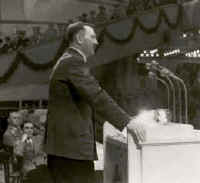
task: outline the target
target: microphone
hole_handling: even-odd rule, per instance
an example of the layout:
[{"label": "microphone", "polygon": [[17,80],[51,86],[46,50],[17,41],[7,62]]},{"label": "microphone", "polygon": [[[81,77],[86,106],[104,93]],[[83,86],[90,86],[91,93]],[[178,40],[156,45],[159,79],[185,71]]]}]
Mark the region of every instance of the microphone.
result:
[{"label": "microphone", "polygon": [[160,65],[157,61],[153,60],[152,62],[147,64],[147,67],[151,67],[149,68],[152,69],[159,71],[161,75],[165,75],[162,77],[169,76],[175,79],[179,80],[181,78],[178,77],[171,71],[167,68],[163,66]]},{"label": "microphone", "polygon": [[159,63],[154,60],[150,63],[146,63],[146,69],[155,73],[155,72],[159,72],[162,77],[166,78],[169,83],[170,87],[172,91],[173,97],[173,103],[172,112],[173,110],[172,117],[173,121],[176,121],[176,99],[175,88],[173,83],[169,75],[170,71],[164,67],[159,65]]},{"label": "microphone", "polygon": [[[185,123],[188,123],[188,93],[187,88],[184,82],[180,77],[176,76],[173,72],[166,68],[160,65],[159,64],[158,62],[154,61],[152,61],[153,68],[159,71],[159,69],[162,76],[163,74],[165,78],[167,76],[171,77],[177,81],[179,81],[179,82],[182,86],[184,93],[185,111]],[[181,101],[181,97],[179,97],[180,102]],[[182,115],[180,119],[181,119],[182,122]],[[179,92],[180,94],[180,91]]]},{"label": "microphone", "polygon": [[173,72],[166,68],[161,66],[159,66],[159,69],[162,69],[160,70],[161,76],[169,78],[169,77],[173,78],[176,82],[178,89],[178,96],[179,112],[179,120],[178,122],[182,123],[182,101],[181,94],[182,96],[181,92],[182,94],[181,89],[181,85],[179,81],[179,79]]},{"label": "microphone", "polygon": [[180,103],[179,111],[180,113],[179,118],[181,123],[182,121],[182,111],[181,94],[181,88],[180,84],[181,84],[184,92],[185,110],[185,123],[188,123],[188,97],[187,97],[188,95],[187,88],[183,80],[174,74],[173,72],[166,68],[162,66],[157,62],[154,59],[151,63],[147,63],[146,66],[146,67],[148,70],[157,71],[159,72],[161,76],[167,78],[173,90],[173,88],[172,84],[173,85],[172,81],[169,80],[171,80],[170,77],[179,82],[178,86],[179,92],[179,105]]},{"label": "microphone", "polygon": [[169,112],[170,110],[170,90],[169,85],[165,80],[160,78],[157,74],[151,71],[148,73],[148,74],[150,78],[158,80],[160,82],[166,87],[167,91],[168,105],[167,104],[168,107]]}]

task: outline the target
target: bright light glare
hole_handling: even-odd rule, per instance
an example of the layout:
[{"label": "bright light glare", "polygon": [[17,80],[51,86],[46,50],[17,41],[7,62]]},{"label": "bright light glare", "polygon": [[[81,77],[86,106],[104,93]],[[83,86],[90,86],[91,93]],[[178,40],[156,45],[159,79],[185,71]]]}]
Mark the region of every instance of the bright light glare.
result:
[{"label": "bright light glare", "polygon": [[146,126],[153,126],[161,124],[167,124],[165,123],[169,122],[169,115],[167,110],[166,109],[162,109],[148,110],[143,109],[141,110],[140,110],[139,114],[134,118],[135,122],[144,124]]}]

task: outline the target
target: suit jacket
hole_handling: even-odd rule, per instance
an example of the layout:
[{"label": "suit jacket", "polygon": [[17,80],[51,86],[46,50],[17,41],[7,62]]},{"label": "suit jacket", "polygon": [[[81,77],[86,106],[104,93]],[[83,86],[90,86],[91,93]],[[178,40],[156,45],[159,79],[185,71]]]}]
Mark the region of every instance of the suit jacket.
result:
[{"label": "suit jacket", "polygon": [[21,138],[21,137],[23,133],[20,127],[15,126],[11,124],[9,124],[7,129],[3,136],[3,144],[9,146],[9,147],[13,147],[16,141]]},{"label": "suit jacket", "polygon": [[22,170],[24,174],[28,173],[28,172],[37,168],[37,166],[44,165],[46,164],[46,160],[45,162],[46,157],[45,153],[44,153],[42,145],[43,139],[44,138],[38,135],[39,136],[34,136],[28,140],[25,140],[24,142],[20,139],[17,140],[14,146],[14,154],[23,158]]},{"label": "suit jacket", "polygon": [[59,60],[53,70],[50,82],[47,121],[46,148],[45,147],[47,153],[52,155],[64,157],[72,159],[89,160],[93,160],[97,158],[95,140],[95,127],[92,117],[94,108],[102,116],[119,129],[122,130],[127,124],[130,118],[130,116],[117,105],[112,99],[101,87],[96,80],[90,73],[89,67],[84,62],[83,58],[76,50],[68,49]]}]

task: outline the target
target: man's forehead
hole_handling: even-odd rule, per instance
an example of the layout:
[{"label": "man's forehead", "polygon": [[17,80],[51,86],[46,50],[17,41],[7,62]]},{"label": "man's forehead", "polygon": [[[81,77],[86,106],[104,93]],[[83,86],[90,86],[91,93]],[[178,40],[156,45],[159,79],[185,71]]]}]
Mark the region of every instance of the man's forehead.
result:
[{"label": "man's forehead", "polygon": [[32,127],[34,125],[32,123],[28,123],[28,122],[24,124],[24,127]]},{"label": "man's forehead", "polygon": [[10,117],[21,117],[21,114],[20,114],[16,112],[12,112],[10,115],[12,116]]}]

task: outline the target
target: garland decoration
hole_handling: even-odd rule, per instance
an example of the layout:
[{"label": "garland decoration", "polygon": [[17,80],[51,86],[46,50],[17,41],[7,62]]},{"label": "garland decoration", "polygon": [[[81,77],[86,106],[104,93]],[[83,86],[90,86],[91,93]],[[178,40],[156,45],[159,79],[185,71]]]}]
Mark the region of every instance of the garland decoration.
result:
[{"label": "garland decoration", "polygon": [[104,34],[102,35],[103,37],[99,39],[104,40],[104,36],[107,36],[108,39],[116,43],[117,44],[125,44],[132,40],[133,36],[134,37],[136,29],[137,29],[138,24],[138,20],[136,19],[135,19],[134,18],[133,23],[130,34],[126,37],[128,38],[126,38],[122,40],[123,39],[118,39],[116,38],[110,33],[105,29],[104,30]]},{"label": "garland decoration", "polygon": [[138,27],[144,32],[147,34],[151,34],[156,32],[160,26],[162,22],[163,19],[166,24],[167,24],[169,28],[173,29],[177,28],[180,23],[182,19],[183,13],[183,9],[181,5],[178,5],[178,12],[177,17],[175,23],[171,23],[164,9],[162,8],[160,8],[159,13],[156,24],[152,27],[151,28],[145,27],[141,21],[138,17],[135,17],[133,20],[133,24],[131,30],[131,31],[127,37],[128,38],[123,39],[119,39],[113,36],[106,28],[101,31],[103,32],[99,34],[99,41],[101,45],[103,41],[105,36],[110,40],[116,43],[117,44],[125,44],[127,43],[134,38],[136,30]]},{"label": "garland decoration", "polygon": [[11,66],[7,69],[3,75],[4,76],[0,76],[0,84],[3,83],[7,82],[17,69],[20,63],[22,62],[22,63],[30,68],[35,71],[47,70],[53,67],[53,66],[61,55],[62,55],[66,47],[66,41],[63,39],[59,47],[55,56],[52,60],[47,63],[43,64],[37,64],[33,62],[22,52],[18,51],[12,63],[11,62]]},{"label": "garland decoration", "polygon": [[[107,28],[103,28],[98,37],[99,41],[99,44],[97,49],[101,47],[102,46],[104,42],[105,36],[110,40],[116,43],[117,44],[125,44],[127,43],[134,38],[136,30],[138,27],[144,32],[147,34],[151,34],[156,32],[161,24],[163,19],[168,26],[169,28],[174,29],[178,26],[181,20],[183,15],[182,12],[182,7],[180,4],[178,7],[178,13],[177,18],[175,23],[171,23],[168,18],[166,12],[162,8],[160,9],[158,18],[156,23],[153,27],[149,28],[145,27],[137,16],[134,18],[132,24],[131,31],[128,36],[124,39],[118,39],[113,36],[110,32],[108,32]],[[53,66],[64,51],[67,46],[67,41],[63,38],[61,43],[54,58],[48,62],[43,64],[34,63],[26,54],[21,51],[17,51],[16,55],[11,64],[11,65],[0,78],[0,84],[3,83],[7,82],[9,79],[17,69],[19,65],[21,62],[28,67],[35,71],[47,70],[53,67]]]},{"label": "garland decoration", "polygon": [[16,70],[17,69],[20,62],[19,63],[19,58],[18,54],[17,54],[14,59],[11,65],[4,74],[3,76],[0,76],[0,84],[3,83],[7,82]]},{"label": "garland decoration", "polygon": [[56,60],[54,60],[54,59],[44,64],[40,64],[32,62],[25,54],[19,53],[18,52],[20,59],[19,63],[21,61],[22,63],[30,68],[35,71],[46,70],[52,67],[53,67],[54,63],[55,65]]},{"label": "garland decoration", "polygon": [[165,22],[168,26],[169,27],[172,29],[176,29],[179,24],[181,23],[183,16],[183,8],[180,4],[179,6],[178,9],[179,7],[179,12],[177,16],[176,22],[175,23],[171,23],[168,19],[166,12],[165,13],[164,9],[161,9],[161,15],[164,19]]}]

